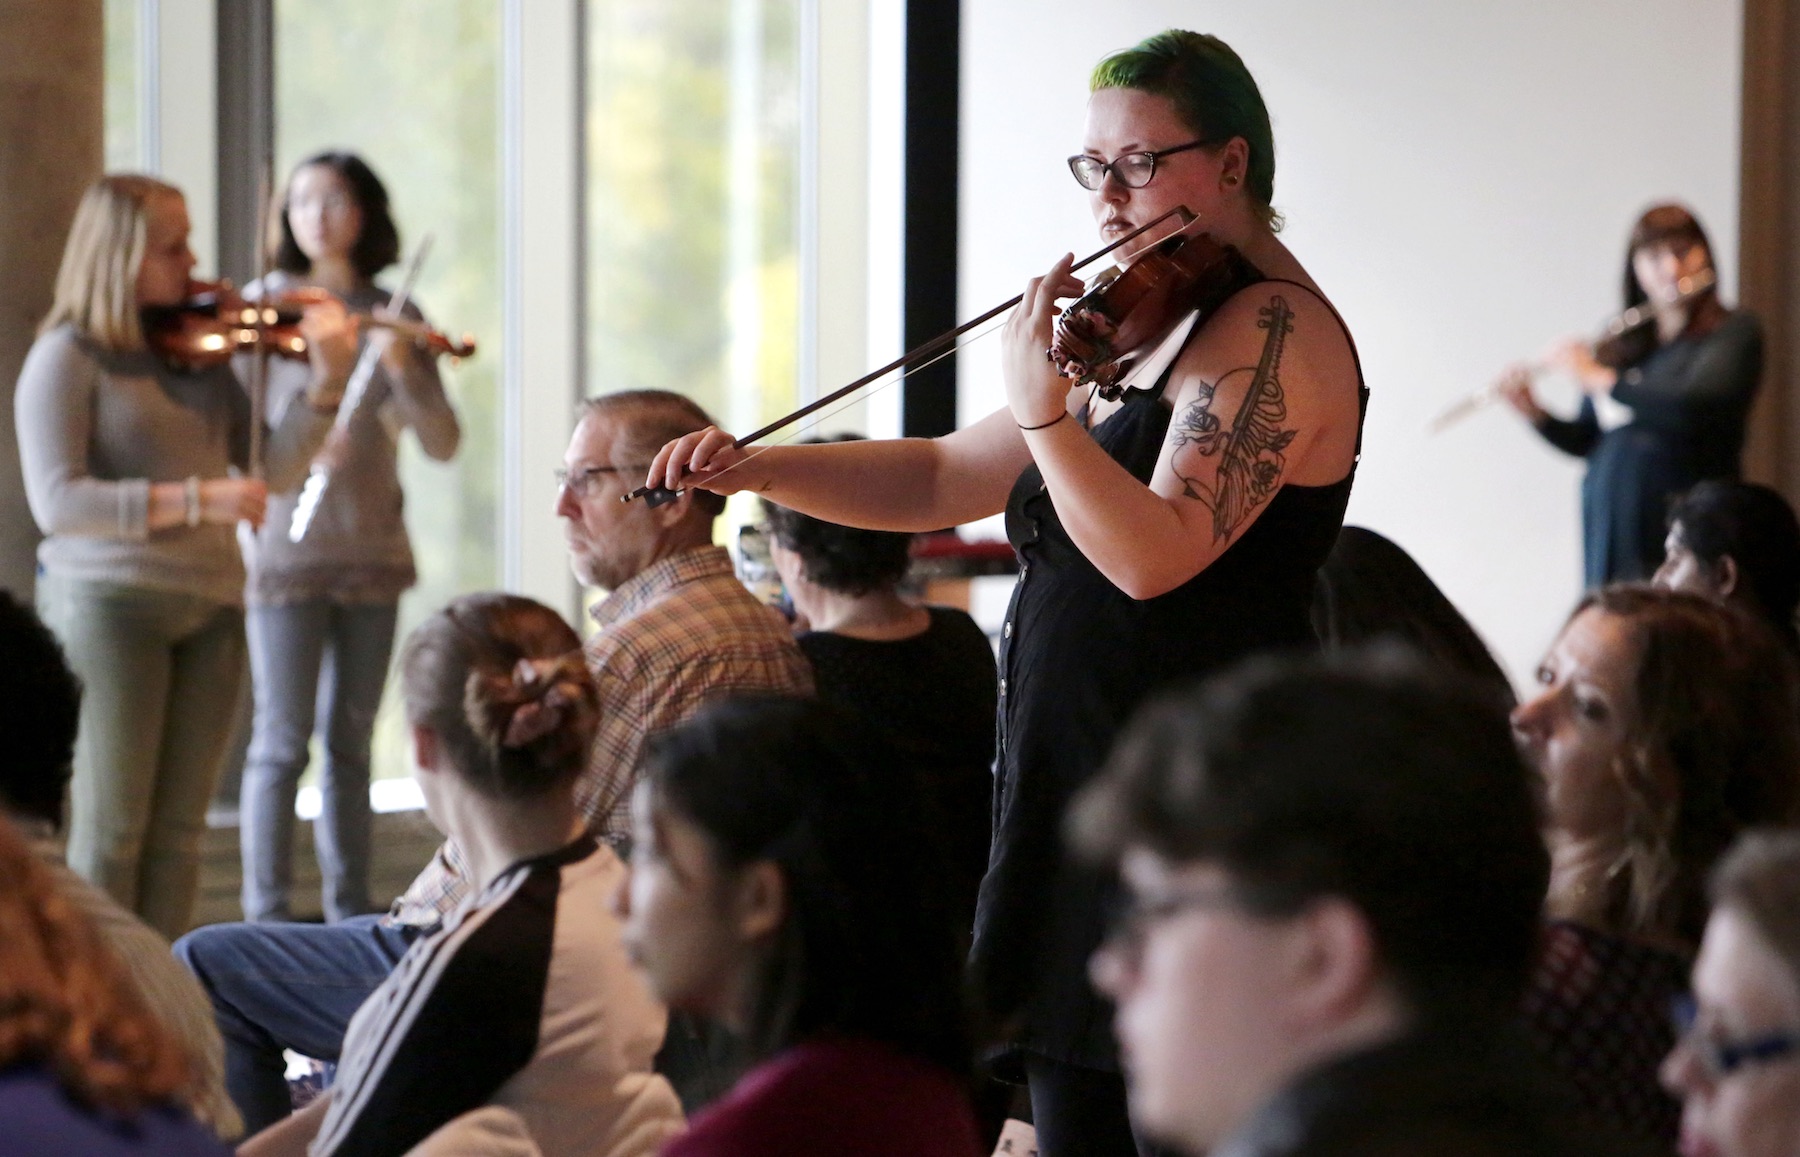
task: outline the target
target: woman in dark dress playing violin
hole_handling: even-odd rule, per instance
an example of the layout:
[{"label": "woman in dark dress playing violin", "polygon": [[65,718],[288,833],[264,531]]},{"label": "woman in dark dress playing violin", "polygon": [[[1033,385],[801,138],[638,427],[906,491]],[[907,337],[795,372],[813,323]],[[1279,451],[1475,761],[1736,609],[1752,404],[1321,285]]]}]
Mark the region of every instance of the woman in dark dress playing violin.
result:
[{"label": "woman in dark dress playing violin", "polygon": [[[1317,646],[1307,618],[1315,573],[1340,529],[1357,456],[1363,390],[1351,336],[1306,271],[1277,237],[1279,218],[1271,207],[1275,157],[1267,112],[1253,79],[1232,49],[1212,36],[1170,30],[1103,61],[1094,71],[1080,153],[1069,162],[1107,242],[1181,205],[1197,218],[1192,227],[1235,249],[1261,274],[1204,318],[1190,313],[1133,352],[1116,401],[1073,388],[1047,357],[1061,300],[1083,292],[1067,255],[1030,283],[1004,330],[1007,407],[946,437],[777,447],[747,453],[716,427],[669,443],[653,462],[650,483],[760,492],[785,506],[847,525],[914,531],[968,522],[1004,511],[1021,576],[1003,629],[993,849],[977,915],[972,967],[986,1016],[1006,1031],[1009,1071],[1027,1078],[1044,1157],[1135,1152],[1108,1006],[1087,985],[1086,960],[1100,942],[1111,888],[1064,861],[1058,829],[1066,802],[1103,762],[1116,732],[1147,693],[1266,649]],[[1174,917],[1198,936],[1236,916],[1195,911]],[[1118,251],[1126,264],[1159,239],[1149,233]]]}]

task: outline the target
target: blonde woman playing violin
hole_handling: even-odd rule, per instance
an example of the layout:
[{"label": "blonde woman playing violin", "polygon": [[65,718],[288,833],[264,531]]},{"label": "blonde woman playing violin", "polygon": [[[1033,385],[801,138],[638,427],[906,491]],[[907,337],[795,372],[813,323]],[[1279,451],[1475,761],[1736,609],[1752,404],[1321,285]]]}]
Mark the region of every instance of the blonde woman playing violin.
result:
[{"label": "blonde woman playing violin", "polygon": [[206,807],[224,762],[244,677],[243,565],[233,528],[263,520],[267,491],[297,483],[329,428],[354,355],[354,325],[336,301],[310,305],[301,324],[311,360],[295,369],[301,403],[287,408],[267,431],[262,478],[249,477],[253,424],[251,400],[227,364],[201,369],[168,365],[146,346],[141,311],[184,301],[193,265],[186,202],[177,188],[152,178],[119,173],[91,186],[78,207],[62,260],[53,305],[21,371],[15,402],[26,493],[44,540],[39,549],[39,606],[85,686],[72,782],[69,865],[170,939],[189,929]]},{"label": "blonde woman playing violin", "polygon": [[[1087,959],[1101,941],[1109,889],[1065,860],[1058,829],[1065,803],[1103,763],[1116,732],[1146,694],[1264,649],[1317,646],[1307,618],[1315,573],[1342,525],[1360,434],[1360,375],[1350,337],[1303,267],[1277,237],[1273,207],[1274,150],[1268,116],[1253,78],[1230,47],[1211,36],[1172,30],[1105,59],[1094,72],[1080,152],[1069,161],[1106,242],[1183,205],[1216,240],[1234,246],[1267,280],[1244,288],[1205,319],[1191,318],[1140,354],[1122,399],[1102,403],[1074,391],[1048,360],[1058,301],[1081,292],[1066,257],[1030,284],[1004,330],[1007,408],[945,438],[780,447],[748,455],[716,428],[672,442],[655,459],[651,482],[726,492],[752,488],[784,506],[842,524],[914,531],[964,523],[1004,511],[1021,570],[1002,637],[995,842],[980,897],[972,964],[991,1022],[1014,1024],[1002,1071],[1028,1080],[1044,1157],[1134,1152],[1109,1010],[1087,984]],[[1157,240],[1148,236],[1123,250],[1127,259]]]},{"label": "blonde woman playing violin", "polygon": [[[323,914],[332,921],[369,912],[371,737],[392,652],[400,597],[417,579],[405,522],[397,458],[400,433],[410,426],[428,458],[445,462],[457,452],[461,430],[433,360],[390,331],[372,328],[366,341],[382,345],[379,366],[361,405],[321,451],[333,478],[300,542],[289,539],[298,492],[293,487],[270,494],[270,513],[250,558],[248,631],[255,688],[254,724],[240,798],[244,913],[247,921],[289,919],[296,792],[317,722],[324,761],[321,776],[322,810],[313,830],[322,879]],[[356,154],[327,151],[299,163],[270,225],[275,268],[266,288],[274,294],[306,285],[327,289],[359,311],[380,310],[389,297],[372,279],[397,259],[400,244],[384,185]],[[271,362],[269,412],[279,415],[300,402],[304,383],[293,367]],[[406,315],[421,317],[408,302]]]}]

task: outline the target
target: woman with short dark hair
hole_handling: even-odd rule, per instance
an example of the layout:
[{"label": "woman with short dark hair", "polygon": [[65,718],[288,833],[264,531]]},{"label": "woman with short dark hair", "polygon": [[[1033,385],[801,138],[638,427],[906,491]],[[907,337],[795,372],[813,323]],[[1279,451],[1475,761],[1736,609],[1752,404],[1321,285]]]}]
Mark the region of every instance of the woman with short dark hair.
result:
[{"label": "woman with short dark hair", "polygon": [[979,1147],[968,1095],[970,1060],[955,939],[943,917],[942,868],[926,837],[919,784],[858,734],[853,722],[816,703],[772,699],[725,702],[669,732],[657,743],[632,800],[634,853],[628,886],[616,895],[631,955],[669,1006],[725,1022],[741,1036],[756,1064],[730,1092],[693,1119],[689,1132],[663,1150],[664,1157],[721,1157],[725,1155],[973,1157]]},{"label": "woman with short dark hair", "polygon": [[950,607],[919,605],[898,590],[910,566],[912,534],[847,527],[763,501],[773,560],[803,628],[796,641],[813,666],[818,698],[858,716],[908,767],[925,776],[933,819],[931,828],[950,854],[956,900],[951,914],[964,941],[973,925],[977,892],[990,855],[996,694],[994,653],[986,635],[966,612]]},{"label": "woman with short dark hair", "polygon": [[1671,508],[1663,565],[1655,573],[1655,583],[1738,605],[1768,622],[1793,650],[1800,651],[1800,634],[1796,633],[1795,614],[1800,602],[1800,523],[1784,497],[1768,487],[1744,482],[1706,481],[1690,489]]}]

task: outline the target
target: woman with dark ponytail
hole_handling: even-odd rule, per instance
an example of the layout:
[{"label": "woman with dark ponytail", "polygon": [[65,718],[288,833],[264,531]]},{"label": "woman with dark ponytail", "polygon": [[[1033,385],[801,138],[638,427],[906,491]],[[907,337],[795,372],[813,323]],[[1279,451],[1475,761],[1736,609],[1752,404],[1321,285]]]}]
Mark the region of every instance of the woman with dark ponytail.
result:
[{"label": "woman with dark ponytail", "polygon": [[666,1015],[626,960],[618,923],[606,909],[625,872],[615,854],[589,836],[571,793],[592,741],[601,706],[574,632],[555,612],[527,598],[486,593],[460,598],[422,624],[407,641],[401,659],[403,696],[418,779],[430,819],[465,851],[476,893],[439,931],[417,942],[353,1018],[345,1037],[336,1085],[312,1107],[261,1133],[240,1151],[246,1155],[402,1152],[474,1115],[482,1123],[498,1109],[545,1154],[647,1155],[681,1127],[674,1092],[650,1068],[664,1032]]}]

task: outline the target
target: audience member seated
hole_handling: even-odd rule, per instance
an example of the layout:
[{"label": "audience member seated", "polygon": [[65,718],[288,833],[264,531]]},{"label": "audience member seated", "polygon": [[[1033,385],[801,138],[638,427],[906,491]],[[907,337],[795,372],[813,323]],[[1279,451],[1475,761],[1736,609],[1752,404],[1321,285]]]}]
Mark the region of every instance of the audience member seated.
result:
[{"label": "audience member seated", "polygon": [[1326,650],[1341,650],[1391,638],[1405,644],[1427,659],[1463,673],[1490,690],[1495,703],[1508,711],[1517,703],[1511,682],[1476,631],[1406,550],[1376,532],[1358,526],[1344,526],[1318,575],[1311,614],[1314,628]]},{"label": "audience member seated", "polygon": [[229,1152],[188,1110],[202,1098],[183,1047],[152,1014],[111,950],[10,822],[0,817],[0,1151],[11,1157],[222,1157]]},{"label": "audience member seated", "polygon": [[1800,650],[1795,624],[1796,607],[1800,604],[1800,523],[1784,497],[1768,487],[1733,481],[1710,481],[1698,484],[1673,505],[1665,548],[1666,556],[1654,579],[1657,585],[1684,590],[1720,601],[1733,603],[1770,622],[1791,649]]},{"label": "audience member seated", "polygon": [[1090,968],[1097,986],[1112,999],[1135,1129],[1153,1140],[1212,1157],[1593,1154],[1609,1151],[1594,1136],[1576,1136],[1546,1072],[1517,1028],[1516,1005],[1528,975],[1548,869],[1528,780],[1501,714],[1479,686],[1420,664],[1397,649],[1249,664],[1145,707],[1121,737],[1107,766],[1072,806],[1068,827],[1079,851],[1122,874],[1126,901]]},{"label": "audience member seated", "polygon": [[1681,1151],[1689,1157],[1791,1157],[1800,1152],[1800,831],[1766,831],[1745,836],[1718,866],[1711,889],[1714,906],[1693,973],[1693,995],[1678,1004],[1681,1038],[1662,1069],[1669,1090],[1683,1098]]},{"label": "audience member seated", "polygon": [[1655,1069],[1674,1041],[1665,1010],[1681,988],[1706,916],[1705,877],[1732,839],[1747,825],[1786,822],[1793,814],[1800,743],[1793,664],[1771,632],[1749,616],[1689,594],[1639,586],[1616,586],[1589,593],[1553,644],[1539,672],[1540,692],[1514,712],[1515,731],[1544,782],[1547,839],[1552,858],[1545,943],[1525,1006],[1533,1028],[1594,1115],[1666,1145],[1676,1137],[1677,1107],[1657,1086]]},{"label": "audience member seated", "polygon": [[195,1115],[226,1140],[240,1135],[243,1124],[224,1087],[223,1045],[206,996],[192,976],[170,954],[169,942],[109,895],[65,867],[58,839],[71,772],[82,690],[54,636],[32,610],[0,590],[0,735],[6,736],[6,755],[0,762],[0,813],[11,820],[46,866],[59,895],[96,929],[119,963],[142,1005],[182,1047],[196,1081]]},{"label": "audience member seated", "polygon": [[[587,399],[565,455],[557,506],[577,580],[610,592],[591,612],[597,628],[584,649],[604,706],[589,762],[574,795],[594,834],[619,846],[628,835],[628,803],[649,735],[687,718],[718,697],[751,692],[810,695],[812,672],[781,615],[757,602],[737,579],[727,552],[712,544],[712,527],[725,499],[696,489],[660,508],[618,502],[663,442],[711,424],[706,413],[686,397],[663,391],[633,389]],[[202,929],[178,940],[175,952],[204,982],[226,1037],[228,1085],[253,1132],[286,1115],[286,1103],[252,1093],[283,1048],[326,1061],[337,1059],[348,1020],[414,941],[435,928],[467,897],[470,885],[454,840],[444,845],[386,917],[354,917],[329,926],[293,924],[227,924]],[[718,1035],[676,1017],[659,1063],[688,1105],[702,1105],[736,1076],[726,1043]]]},{"label": "audience member seated", "polygon": [[954,916],[965,935],[972,929],[976,895],[987,866],[991,839],[997,678],[993,648],[981,628],[963,610],[912,603],[897,591],[909,568],[912,534],[852,528],[825,521],[764,501],[774,563],[799,615],[799,646],[812,663],[818,697],[859,717],[902,761],[923,771],[936,814],[929,830],[945,840],[955,878]]},{"label": "audience member seated", "polygon": [[694,1119],[690,1130],[663,1150],[665,1157],[976,1157],[979,1143],[968,1097],[970,1058],[960,993],[960,958],[943,912],[942,866],[924,850],[921,788],[915,779],[882,760],[849,720],[814,702],[769,700],[732,703],[713,708],[658,741],[632,802],[634,854],[628,887],[616,899],[631,954],[667,1003],[732,1025],[758,1061],[731,1091]]},{"label": "audience member seated", "polygon": [[[253,1138],[239,1151],[247,1157],[405,1152],[459,1118],[490,1104],[513,1111],[545,1157],[646,1154],[681,1127],[674,1091],[649,1070],[665,1028],[665,1015],[625,956],[619,925],[606,910],[626,871],[614,853],[591,836],[573,795],[600,715],[598,696],[575,633],[552,610],[521,596],[486,594],[460,598],[422,624],[406,642],[400,661],[402,691],[417,779],[432,821],[465,852],[472,897],[440,930],[417,943],[351,1019],[335,1084],[308,1107]],[[286,1095],[276,1057],[265,1077],[267,1097]]]}]

